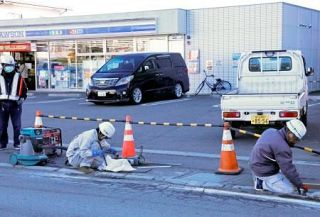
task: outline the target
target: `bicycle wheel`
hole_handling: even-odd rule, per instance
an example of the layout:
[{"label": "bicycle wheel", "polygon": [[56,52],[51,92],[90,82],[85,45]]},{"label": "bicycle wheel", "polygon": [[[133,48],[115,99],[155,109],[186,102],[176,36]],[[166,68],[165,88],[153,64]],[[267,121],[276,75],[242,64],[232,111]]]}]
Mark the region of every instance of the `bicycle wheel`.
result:
[{"label": "bicycle wheel", "polygon": [[223,80],[222,80],[217,84],[216,88],[216,92],[220,95],[222,95],[226,93],[231,91],[231,83],[227,81]]},{"label": "bicycle wheel", "polygon": [[205,82],[205,80],[203,80],[198,86],[195,91],[195,96],[197,96],[201,91],[204,86]]}]

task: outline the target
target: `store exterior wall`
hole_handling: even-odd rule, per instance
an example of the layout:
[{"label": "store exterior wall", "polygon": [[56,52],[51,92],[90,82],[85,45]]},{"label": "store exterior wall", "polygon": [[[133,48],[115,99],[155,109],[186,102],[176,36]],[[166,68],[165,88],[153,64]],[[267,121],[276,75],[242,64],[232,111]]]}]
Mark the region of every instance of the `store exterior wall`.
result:
[{"label": "store exterior wall", "polygon": [[[187,11],[187,21],[188,19],[186,46],[186,62],[193,67],[189,75],[191,81],[190,89],[190,93],[193,93],[198,85],[202,80],[204,76],[203,70],[207,70],[211,74],[213,73],[217,78],[221,78],[230,81],[233,87],[237,86],[236,81],[237,59],[241,52],[248,52],[254,50],[262,50],[281,49],[282,31],[282,7],[281,3],[275,3],[271,4],[260,4],[256,5],[240,6],[218,8],[198,9]],[[208,88],[204,93],[209,92]]]},{"label": "store exterior wall", "polygon": [[296,49],[301,50],[306,60],[306,67],[313,67],[315,71],[314,75],[309,77],[309,91],[314,91],[320,89],[320,27],[320,12],[315,10],[304,8],[289,4],[283,4],[283,30],[282,45],[283,49]]}]

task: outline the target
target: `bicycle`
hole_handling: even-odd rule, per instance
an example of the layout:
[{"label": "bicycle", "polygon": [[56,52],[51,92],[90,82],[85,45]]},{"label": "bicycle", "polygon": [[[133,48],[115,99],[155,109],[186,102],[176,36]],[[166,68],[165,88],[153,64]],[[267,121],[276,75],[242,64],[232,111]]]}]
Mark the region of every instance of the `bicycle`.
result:
[{"label": "bicycle", "polygon": [[231,91],[231,83],[225,80],[219,79],[221,78],[214,79],[215,76],[212,74],[209,75],[204,69],[203,72],[205,73],[205,77],[196,89],[195,94],[196,97],[201,91],[205,84],[210,88],[211,92],[212,95],[214,91],[221,96],[222,95],[230,91]]}]

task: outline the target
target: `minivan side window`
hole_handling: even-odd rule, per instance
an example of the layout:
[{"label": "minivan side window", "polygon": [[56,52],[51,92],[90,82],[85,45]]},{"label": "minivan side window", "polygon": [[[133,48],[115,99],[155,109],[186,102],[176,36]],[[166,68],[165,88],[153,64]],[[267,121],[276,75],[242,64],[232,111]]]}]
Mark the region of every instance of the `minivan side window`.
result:
[{"label": "minivan side window", "polygon": [[171,54],[171,56],[174,68],[175,67],[186,67],[185,61],[184,60],[180,54]]},{"label": "minivan side window", "polygon": [[172,63],[170,57],[168,56],[162,56],[164,57],[160,56],[162,57],[158,57],[156,60],[157,67],[160,69],[169,68],[173,67],[172,66]]},{"label": "minivan side window", "polygon": [[146,60],[143,65],[143,71],[145,71],[154,70],[155,68],[155,64],[153,59],[148,59],[150,60]]}]

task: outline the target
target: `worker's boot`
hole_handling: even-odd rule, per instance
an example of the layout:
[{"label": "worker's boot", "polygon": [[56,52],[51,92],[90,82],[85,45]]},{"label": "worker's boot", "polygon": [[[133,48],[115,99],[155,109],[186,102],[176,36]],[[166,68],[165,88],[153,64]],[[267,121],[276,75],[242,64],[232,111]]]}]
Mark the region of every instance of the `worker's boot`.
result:
[{"label": "worker's boot", "polygon": [[260,179],[256,177],[254,181],[254,186],[255,190],[259,191],[263,191],[263,180]]},{"label": "worker's boot", "polygon": [[91,168],[87,166],[83,166],[79,168],[80,171],[86,174],[92,173],[94,170]]}]

